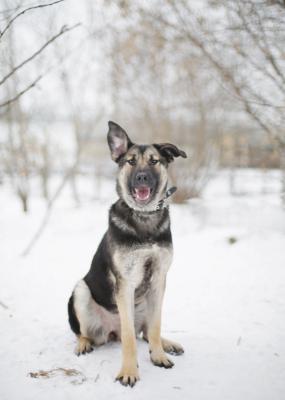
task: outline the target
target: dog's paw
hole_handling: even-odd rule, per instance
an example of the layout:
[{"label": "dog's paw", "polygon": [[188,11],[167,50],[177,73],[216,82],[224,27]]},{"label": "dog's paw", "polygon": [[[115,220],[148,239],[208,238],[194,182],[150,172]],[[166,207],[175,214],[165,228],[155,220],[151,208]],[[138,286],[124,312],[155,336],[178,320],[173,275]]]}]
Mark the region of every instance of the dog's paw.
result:
[{"label": "dog's paw", "polygon": [[80,355],[92,352],[94,350],[93,343],[89,338],[84,337],[80,337],[78,340],[78,342],[77,346],[75,350],[75,354],[78,356],[80,356]]},{"label": "dog's paw", "polygon": [[133,387],[140,378],[139,377],[138,370],[137,366],[133,367],[125,367],[123,366],[116,378],[116,381],[119,381],[122,385],[127,386]]},{"label": "dog's paw", "polygon": [[156,351],[152,351],[150,354],[150,356],[152,363],[156,366],[157,366],[165,368],[171,368],[175,365],[174,364],[170,359],[168,359],[163,351],[157,352]]},{"label": "dog's paw", "polygon": [[172,355],[181,355],[185,352],[184,351],[183,347],[179,344],[175,342],[171,341],[167,339],[162,338],[162,342],[163,350],[167,353],[168,353]]}]

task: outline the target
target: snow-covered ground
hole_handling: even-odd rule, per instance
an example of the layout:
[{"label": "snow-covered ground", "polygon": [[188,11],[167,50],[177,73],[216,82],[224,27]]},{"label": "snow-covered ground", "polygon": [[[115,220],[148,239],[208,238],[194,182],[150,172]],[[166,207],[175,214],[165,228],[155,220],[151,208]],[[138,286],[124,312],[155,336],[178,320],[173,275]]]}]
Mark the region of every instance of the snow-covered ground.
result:
[{"label": "snow-covered ground", "polygon": [[[168,279],[163,320],[163,335],[183,344],[185,351],[184,356],[174,357],[175,367],[169,370],[154,367],[150,361],[146,342],[138,340],[139,365],[141,381],[131,390],[113,382],[120,366],[121,352],[119,343],[111,343],[79,358],[73,353],[75,338],[68,326],[66,304],[75,282],[85,274],[97,245],[107,226],[107,211],[115,196],[108,183],[101,185],[102,198],[91,199],[90,194],[95,184],[85,179],[81,181],[82,204],[80,208],[74,206],[68,188],[57,203],[46,231],[28,256],[19,256],[37,227],[44,210],[43,202],[38,197],[33,200],[31,213],[27,216],[22,214],[8,187],[0,187],[0,389],[0,400],[114,399],[129,398],[143,399],[242,400],[281,400],[285,398],[285,212],[281,208],[279,198],[279,172],[269,172],[265,180],[257,171],[244,171],[239,174],[237,183],[244,195],[232,198],[228,192],[227,172],[220,173],[210,184],[202,200],[193,200],[187,205],[171,207],[175,255]],[[47,377],[33,377],[28,374],[54,370]],[[261,185],[266,193],[260,194]],[[69,369],[77,370],[68,374]]]}]

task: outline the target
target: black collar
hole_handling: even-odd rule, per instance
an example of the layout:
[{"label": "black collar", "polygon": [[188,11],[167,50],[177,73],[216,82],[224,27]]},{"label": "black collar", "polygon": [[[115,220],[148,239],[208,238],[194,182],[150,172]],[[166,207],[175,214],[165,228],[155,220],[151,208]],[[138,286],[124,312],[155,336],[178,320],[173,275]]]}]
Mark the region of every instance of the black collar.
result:
[{"label": "black collar", "polygon": [[161,210],[165,207],[168,207],[167,203],[166,205],[166,200],[173,194],[176,192],[177,188],[178,187],[172,186],[174,187],[169,188],[166,192],[164,197],[158,203],[156,207],[156,211],[160,211]]}]

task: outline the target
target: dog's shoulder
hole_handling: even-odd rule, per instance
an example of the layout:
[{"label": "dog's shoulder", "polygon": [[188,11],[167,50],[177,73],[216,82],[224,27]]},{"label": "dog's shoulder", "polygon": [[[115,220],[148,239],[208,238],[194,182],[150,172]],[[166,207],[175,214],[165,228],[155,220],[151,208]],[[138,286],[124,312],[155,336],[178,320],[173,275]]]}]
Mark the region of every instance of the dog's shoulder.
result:
[{"label": "dog's shoulder", "polygon": [[114,276],[112,272],[112,259],[111,246],[109,238],[108,232],[106,232],[102,239],[96,252],[93,258],[90,269],[84,278],[85,282],[89,288],[92,296],[95,301],[100,305],[104,306],[107,310],[111,311],[116,310],[116,306],[113,294],[114,294]]}]

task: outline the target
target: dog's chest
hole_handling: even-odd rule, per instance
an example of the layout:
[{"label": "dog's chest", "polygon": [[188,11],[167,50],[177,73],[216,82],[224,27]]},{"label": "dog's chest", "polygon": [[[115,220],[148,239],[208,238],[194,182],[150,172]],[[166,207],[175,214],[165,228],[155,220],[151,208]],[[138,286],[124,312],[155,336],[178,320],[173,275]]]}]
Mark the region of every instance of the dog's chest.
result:
[{"label": "dog's chest", "polygon": [[162,274],[165,274],[169,268],[172,258],[172,248],[159,246],[156,244],[140,247],[133,249],[118,249],[115,253],[115,264],[120,276],[127,281],[129,285],[139,292],[144,292],[150,285],[152,281]]}]

